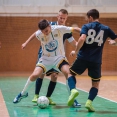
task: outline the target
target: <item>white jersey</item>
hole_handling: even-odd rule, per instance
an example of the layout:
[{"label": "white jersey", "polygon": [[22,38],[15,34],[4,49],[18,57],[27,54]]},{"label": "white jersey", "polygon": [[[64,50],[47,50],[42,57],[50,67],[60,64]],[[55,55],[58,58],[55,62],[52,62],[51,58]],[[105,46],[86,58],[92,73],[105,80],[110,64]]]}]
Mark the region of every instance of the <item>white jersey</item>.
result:
[{"label": "white jersey", "polygon": [[52,25],[51,28],[51,33],[47,36],[43,34],[39,29],[36,33],[36,35],[37,39],[41,42],[42,50],[43,54],[42,52],[42,56],[45,55],[43,56],[53,57],[59,55],[65,56],[65,53],[63,41],[63,35],[66,33],[71,33],[73,29],[72,27],[68,27],[60,25]]}]

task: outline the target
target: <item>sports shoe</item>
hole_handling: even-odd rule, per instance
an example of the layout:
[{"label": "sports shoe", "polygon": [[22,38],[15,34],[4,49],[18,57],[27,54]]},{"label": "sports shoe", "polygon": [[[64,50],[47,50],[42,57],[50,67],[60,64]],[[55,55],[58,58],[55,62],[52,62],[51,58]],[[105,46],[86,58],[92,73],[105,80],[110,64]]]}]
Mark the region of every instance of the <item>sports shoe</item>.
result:
[{"label": "sports shoe", "polygon": [[78,100],[74,100],[74,104],[72,106],[76,108],[80,108],[81,106],[81,104],[76,101]]},{"label": "sports shoe", "polygon": [[35,94],[33,99],[32,100],[33,103],[37,103],[37,99],[39,98],[39,95]]},{"label": "sports shoe", "polygon": [[53,100],[49,97],[47,97],[49,101],[49,105],[56,105],[56,103],[52,101]]},{"label": "sports shoe", "polygon": [[95,110],[92,105],[92,101],[91,100],[87,100],[86,105],[85,103],[85,108],[87,108],[89,112],[95,112]]},{"label": "sports shoe", "polygon": [[69,96],[68,103],[67,102],[68,106],[72,106],[74,102],[74,100],[78,95],[79,94],[77,90],[76,89],[72,89],[71,91],[71,95]]},{"label": "sports shoe", "polygon": [[28,95],[28,93],[27,93],[24,95],[23,95],[20,93],[14,98],[13,103],[19,103],[21,100],[22,99],[27,97]]}]

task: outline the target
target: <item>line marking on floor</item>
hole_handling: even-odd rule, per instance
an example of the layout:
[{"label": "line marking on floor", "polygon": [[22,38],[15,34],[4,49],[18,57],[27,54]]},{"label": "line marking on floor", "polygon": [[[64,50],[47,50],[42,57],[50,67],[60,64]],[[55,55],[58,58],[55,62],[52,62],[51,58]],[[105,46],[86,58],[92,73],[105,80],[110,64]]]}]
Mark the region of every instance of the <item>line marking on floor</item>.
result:
[{"label": "line marking on floor", "polygon": [[0,116],[3,117],[10,117],[5,103],[2,93],[1,89],[0,92]]},{"label": "line marking on floor", "polygon": [[[107,100],[112,102],[117,103],[117,102],[109,99],[102,96],[96,95],[99,97]],[[77,88],[77,89],[87,93],[89,93],[89,92],[79,88]],[[67,85],[65,83],[58,81],[56,81],[62,84]]]}]

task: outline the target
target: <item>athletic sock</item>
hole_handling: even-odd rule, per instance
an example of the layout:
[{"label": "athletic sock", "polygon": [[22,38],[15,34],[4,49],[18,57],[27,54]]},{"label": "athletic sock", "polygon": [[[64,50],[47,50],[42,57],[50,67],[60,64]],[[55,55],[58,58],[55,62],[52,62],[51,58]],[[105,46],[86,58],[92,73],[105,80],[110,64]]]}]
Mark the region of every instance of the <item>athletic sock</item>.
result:
[{"label": "athletic sock", "polygon": [[39,78],[36,80],[35,87],[35,94],[38,95],[39,95],[40,90],[42,85],[43,79]]},{"label": "athletic sock", "polygon": [[21,93],[22,95],[26,94],[26,93],[31,87],[31,86],[35,83],[29,79],[31,78],[28,78],[28,79],[24,87],[24,88]]},{"label": "athletic sock", "polygon": [[97,95],[98,91],[98,89],[94,87],[92,87],[89,92],[89,95],[88,99],[92,101],[94,100]]},{"label": "athletic sock", "polygon": [[76,88],[76,78],[74,76],[70,76],[68,79],[68,85],[70,89],[70,91],[75,88]]},{"label": "athletic sock", "polygon": [[46,97],[51,97],[52,94],[55,88],[56,84],[56,82],[50,81],[48,88],[48,89]]}]

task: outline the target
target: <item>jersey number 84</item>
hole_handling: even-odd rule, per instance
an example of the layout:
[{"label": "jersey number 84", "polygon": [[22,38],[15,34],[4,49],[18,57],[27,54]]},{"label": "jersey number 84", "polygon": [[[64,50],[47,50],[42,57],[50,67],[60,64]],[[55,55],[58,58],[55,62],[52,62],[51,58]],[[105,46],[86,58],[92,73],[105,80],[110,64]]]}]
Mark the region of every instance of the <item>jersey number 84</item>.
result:
[{"label": "jersey number 84", "polygon": [[[93,42],[97,42],[98,43],[98,46],[101,46],[101,44],[103,43],[103,34],[104,34],[104,31],[103,30],[100,30],[99,34],[96,36],[96,31],[94,29],[91,29],[88,31],[88,35],[86,39],[86,42],[87,44],[92,44]],[[96,36],[96,37],[95,36]]]}]

